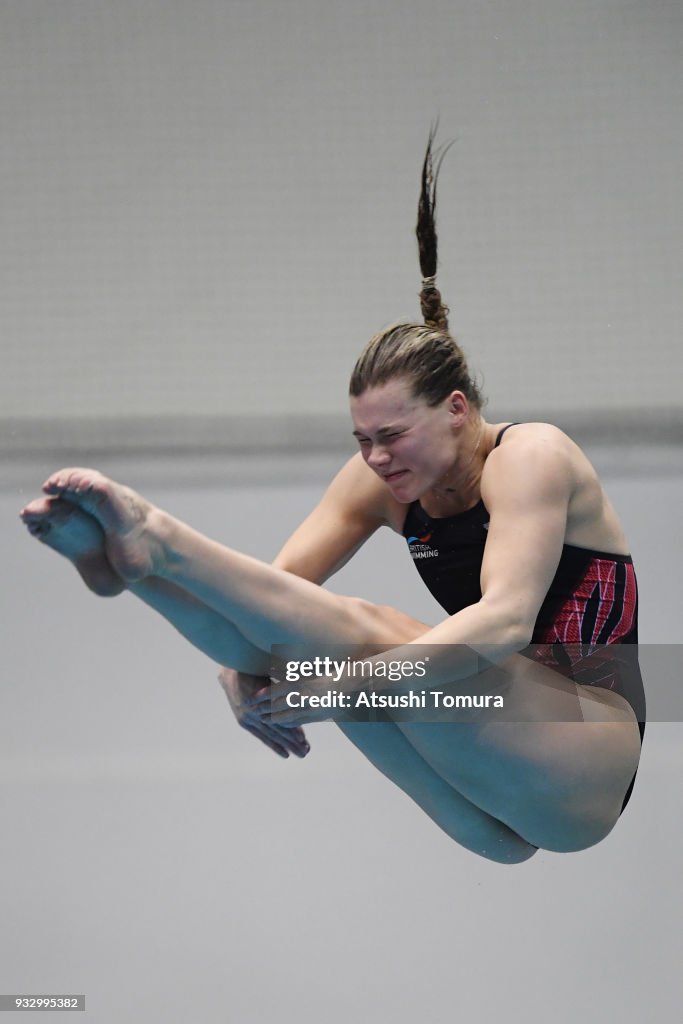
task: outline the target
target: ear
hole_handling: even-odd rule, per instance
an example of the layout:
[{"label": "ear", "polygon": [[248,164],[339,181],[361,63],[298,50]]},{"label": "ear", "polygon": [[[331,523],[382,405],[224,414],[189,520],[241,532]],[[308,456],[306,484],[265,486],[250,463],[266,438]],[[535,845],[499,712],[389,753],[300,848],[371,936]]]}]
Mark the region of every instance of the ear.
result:
[{"label": "ear", "polygon": [[450,415],[454,426],[461,427],[469,416],[470,408],[468,400],[462,391],[455,390],[446,398],[447,408]]}]

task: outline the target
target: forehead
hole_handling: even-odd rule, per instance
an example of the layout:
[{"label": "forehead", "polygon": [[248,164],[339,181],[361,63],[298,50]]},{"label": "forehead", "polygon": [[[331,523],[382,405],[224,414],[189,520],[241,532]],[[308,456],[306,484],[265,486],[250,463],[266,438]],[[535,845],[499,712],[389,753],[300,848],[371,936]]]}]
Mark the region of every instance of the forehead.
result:
[{"label": "forehead", "polygon": [[385,384],[366,389],[360,396],[351,396],[350,403],[352,419],[357,430],[368,433],[373,433],[389,426],[412,422],[427,409],[426,403],[413,395],[410,383],[400,379],[394,379]]}]

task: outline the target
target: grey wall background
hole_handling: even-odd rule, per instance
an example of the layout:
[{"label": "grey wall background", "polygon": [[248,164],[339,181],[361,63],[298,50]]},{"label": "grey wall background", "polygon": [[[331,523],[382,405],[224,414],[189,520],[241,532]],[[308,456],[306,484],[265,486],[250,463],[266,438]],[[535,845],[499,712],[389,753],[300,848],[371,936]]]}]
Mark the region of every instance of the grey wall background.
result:
[{"label": "grey wall background", "polygon": [[[440,183],[441,284],[452,309],[452,324],[490,396],[492,418],[551,414],[578,422],[619,414],[680,423],[681,215],[681,6],[673,0],[481,0],[327,0],[134,0],[2,0],[0,43],[1,193],[3,197],[0,314],[3,322],[1,398],[6,447],[83,437],[82,425],[66,423],[83,416],[114,445],[127,430],[138,438],[193,434],[207,441],[197,417],[256,417],[258,424],[234,425],[236,441],[278,439],[293,414],[344,425],[347,379],[355,357],[370,335],[389,320],[417,317],[418,270],[413,234],[419,167],[430,121],[440,114],[443,138],[457,137]],[[304,444],[310,420],[293,434]]]},{"label": "grey wall background", "polygon": [[[1,216],[0,533],[5,583],[0,595],[4,679],[0,695],[0,992],[85,991],[92,1022],[387,1022],[506,1021],[510,1024],[675,1021],[680,1012],[681,723],[650,722],[634,799],[611,836],[595,848],[567,857],[544,854],[508,871],[457,848],[327,724],[309,730],[313,751],[304,762],[281,762],[237,730],[209,662],[131,598],[95,601],[71,569],[21,531],[15,515],[56,465],[86,458],[217,538],[269,560],[319,496],[347,446],[346,383],[355,355],[375,329],[391,319],[417,316],[418,265],[412,236],[419,165],[430,120],[440,112],[443,136],[459,138],[443,171],[440,199],[441,277],[456,332],[484,378],[492,418],[549,416],[583,436],[624,523],[638,568],[643,643],[680,644],[681,370],[681,6],[667,0],[557,0],[283,1],[1,0],[0,13]],[[438,612],[385,530],[330,585],[436,620]]]}]

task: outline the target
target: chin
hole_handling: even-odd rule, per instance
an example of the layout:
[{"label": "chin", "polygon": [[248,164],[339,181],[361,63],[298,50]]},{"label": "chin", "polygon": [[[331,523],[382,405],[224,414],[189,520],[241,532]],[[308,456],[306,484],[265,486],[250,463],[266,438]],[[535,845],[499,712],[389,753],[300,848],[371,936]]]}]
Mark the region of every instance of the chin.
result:
[{"label": "chin", "polygon": [[410,503],[418,499],[424,493],[424,489],[420,487],[412,478],[397,481],[395,484],[388,484],[392,493],[396,499],[402,503]]}]

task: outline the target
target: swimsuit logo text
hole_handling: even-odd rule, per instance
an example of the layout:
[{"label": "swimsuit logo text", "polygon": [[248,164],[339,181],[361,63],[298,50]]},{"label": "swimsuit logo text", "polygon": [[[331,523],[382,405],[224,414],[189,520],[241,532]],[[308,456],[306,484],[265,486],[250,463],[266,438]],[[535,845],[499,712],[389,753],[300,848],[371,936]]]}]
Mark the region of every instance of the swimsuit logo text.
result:
[{"label": "swimsuit logo text", "polygon": [[438,557],[439,553],[438,549],[430,547],[428,542],[431,540],[432,533],[430,532],[422,536],[411,536],[406,539],[409,547],[411,556],[414,560],[418,559]]}]

